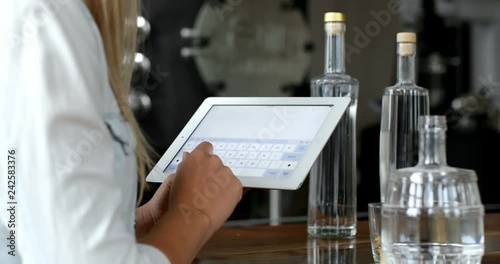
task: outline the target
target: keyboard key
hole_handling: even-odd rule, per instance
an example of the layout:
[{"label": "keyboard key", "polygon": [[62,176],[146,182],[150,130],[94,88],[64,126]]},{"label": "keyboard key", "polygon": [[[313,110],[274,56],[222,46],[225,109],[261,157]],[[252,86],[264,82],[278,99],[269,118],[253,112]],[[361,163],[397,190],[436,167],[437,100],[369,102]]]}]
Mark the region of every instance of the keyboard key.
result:
[{"label": "keyboard key", "polygon": [[249,145],[249,143],[242,143],[238,145],[237,150],[241,151],[246,150],[248,149]]},{"label": "keyboard key", "polygon": [[262,144],[259,150],[260,151],[270,151],[273,145],[274,144]]},{"label": "keyboard key", "polygon": [[181,153],[188,152],[188,153],[192,152],[193,149],[183,148],[178,152]]},{"label": "keyboard key", "polygon": [[249,146],[247,150],[252,151],[258,151],[260,149],[261,145],[260,143],[252,143],[250,144],[249,145]]},{"label": "keyboard key", "polygon": [[271,152],[262,152],[260,153],[259,154],[258,159],[269,159],[269,158],[271,154]]},{"label": "keyboard key", "polygon": [[227,151],[224,157],[230,159],[235,158],[237,152],[235,151]]},{"label": "keyboard key", "polygon": [[284,170],[282,170],[279,176],[281,178],[287,178],[291,175],[292,171]]},{"label": "keyboard key", "polygon": [[223,142],[219,142],[215,147],[216,150],[223,150],[227,147],[227,143]]},{"label": "keyboard key", "polygon": [[233,159],[228,159],[227,162],[227,164],[225,164],[226,166],[231,167],[236,165],[237,164],[237,160]]},{"label": "keyboard key", "polygon": [[283,155],[283,153],[281,152],[273,152],[270,157],[271,160],[281,160],[281,159]]},{"label": "keyboard key", "polygon": [[248,161],[246,166],[249,168],[254,168],[258,166],[259,162],[258,160],[250,160]]},{"label": "keyboard key", "polygon": [[236,158],[241,159],[245,159],[247,157],[248,153],[247,151],[240,151],[236,154]]},{"label": "keyboard key", "polygon": [[301,155],[302,154],[294,153],[286,153],[282,156],[282,160],[297,161],[300,159]]},{"label": "keyboard key", "polygon": [[244,160],[238,160],[235,166],[236,167],[245,167],[248,161],[243,159]]},{"label": "keyboard key", "polygon": [[238,175],[238,176],[242,175],[241,172],[246,168],[233,166],[232,168],[231,166],[231,171],[232,171],[234,175]]},{"label": "keyboard key", "polygon": [[296,152],[303,152],[307,149],[307,145],[299,145],[298,147],[297,145]]},{"label": "keyboard key", "polygon": [[258,168],[268,168],[271,162],[266,160],[264,160],[260,162],[258,166]]},{"label": "keyboard key", "polygon": [[238,143],[229,143],[226,148],[226,150],[236,150],[238,146]]},{"label": "keyboard key", "polygon": [[226,153],[226,151],[222,150],[217,150],[213,153],[216,153],[214,154],[220,157],[224,157],[224,156]]},{"label": "keyboard key", "polygon": [[269,167],[271,169],[280,169],[282,164],[282,161],[272,161]]},{"label": "keyboard key", "polygon": [[290,144],[286,144],[283,149],[283,152],[294,152],[297,146],[298,145]]},{"label": "keyboard key", "polygon": [[261,177],[265,175],[266,169],[262,169],[244,168],[239,168],[238,176],[246,176]]},{"label": "keyboard key", "polygon": [[278,177],[280,172],[279,170],[267,170],[264,175],[266,177]]},{"label": "keyboard key", "polygon": [[279,152],[283,151],[283,148],[286,146],[283,144],[274,144],[271,149],[272,151]]},{"label": "keyboard key", "polygon": [[284,161],[281,167],[281,169],[285,169],[290,170],[296,169],[295,168],[298,163],[299,162],[293,161],[286,161],[285,163]]},{"label": "keyboard key", "polygon": [[248,157],[247,155],[247,159],[251,160],[253,159],[257,159],[259,154],[258,152],[249,152]]},{"label": "keyboard key", "polygon": [[190,149],[194,149],[195,145],[196,146],[194,141],[189,141],[185,144],[184,148]]}]

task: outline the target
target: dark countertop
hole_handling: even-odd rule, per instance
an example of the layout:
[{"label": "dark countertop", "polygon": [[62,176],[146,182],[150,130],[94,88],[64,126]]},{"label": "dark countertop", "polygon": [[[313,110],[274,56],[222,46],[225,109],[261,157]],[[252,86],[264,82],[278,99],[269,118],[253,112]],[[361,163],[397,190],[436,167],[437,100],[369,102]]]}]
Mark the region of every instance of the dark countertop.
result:
[{"label": "dark countertop", "polygon": [[[308,238],[305,224],[289,224],[277,226],[261,226],[226,228],[219,230],[203,248],[194,263],[268,263],[277,264],[284,263],[288,264],[301,263],[373,263],[367,221],[358,221],[358,234],[355,239],[350,240],[334,239],[330,240]],[[483,263],[500,263],[500,213],[490,213],[485,216],[485,233],[486,253],[483,259]]]}]

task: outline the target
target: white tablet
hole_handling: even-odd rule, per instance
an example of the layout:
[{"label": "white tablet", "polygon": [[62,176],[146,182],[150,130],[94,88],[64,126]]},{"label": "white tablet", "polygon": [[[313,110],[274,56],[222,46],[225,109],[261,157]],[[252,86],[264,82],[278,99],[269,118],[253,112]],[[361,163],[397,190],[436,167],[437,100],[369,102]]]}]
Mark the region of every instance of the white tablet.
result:
[{"label": "white tablet", "polygon": [[204,141],[211,142],[214,147],[214,154],[218,155],[226,166],[230,167],[235,175],[240,179],[244,187],[289,190],[294,190],[300,187],[308,174],[312,166],[350,103],[350,98],[332,97],[280,97],[264,98],[212,97],[205,100],[147,177],[147,182],[161,182],[170,174],[176,172],[177,167],[182,160],[182,152],[190,152],[200,143]]}]

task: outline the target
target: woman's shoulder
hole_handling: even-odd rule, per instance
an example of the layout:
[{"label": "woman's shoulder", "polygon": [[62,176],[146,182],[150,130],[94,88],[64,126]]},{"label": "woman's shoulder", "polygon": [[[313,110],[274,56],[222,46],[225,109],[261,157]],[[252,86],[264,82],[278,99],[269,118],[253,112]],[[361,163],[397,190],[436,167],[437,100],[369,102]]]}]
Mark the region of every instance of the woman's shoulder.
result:
[{"label": "woman's shoulder", "polygon": [[82,19],[88,22],[93,21],[91,16],[83,0],[18,0],[14,1],[9,1],[3,3],[3,7],[0,11],[3,14],[0,19],[5,20],[20,21],[25,23],[19,23],[16,25],[25,26],[28,24],[35,27],[43,27],[44,21],[49,18],[77,20]]},{"label": "woman's shoulder", "polygon": [[7,6],[0,11],[1,28],[7,33],[6,37],[11,45],[20,45],[29,44],[30,40],[34,40],[59,36],[61,32],[66,38],[75,40],[75,43],[81,43],[98,45],[96,33],[98,32],[91,14],[82,0],[17,0],[15,1],[8,1]]},{"label": "woman's shoulder", "polygon": [[[108,83],[106,58],[99,31],[88,9],[82,0],[17,0],[8,2],[7,7],[0,12],[0,36],[0,50],[5,51],[6,57],[0,64],[0,70],[3,64],[11,68],[10,72],[17,72],[21,74],[32,70],[38,71],[53,85],[43,86],[53,94],[64,94],[71,93],[75,95],[80,91],[92,94],[96,102],[96,106],[102,107],[111,101],[110,90]],[[0,71],[0,76],[5,73]],[[67,84],[73,84],[69,88]]]}]

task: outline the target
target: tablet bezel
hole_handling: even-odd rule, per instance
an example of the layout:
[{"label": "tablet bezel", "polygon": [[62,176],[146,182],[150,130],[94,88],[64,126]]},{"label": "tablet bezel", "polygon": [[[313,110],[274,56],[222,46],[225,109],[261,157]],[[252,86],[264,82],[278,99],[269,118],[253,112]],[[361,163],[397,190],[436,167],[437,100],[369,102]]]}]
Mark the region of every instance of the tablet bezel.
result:
[{"label": "tablet bezel", "polygon": [[212,107],[217,105],[234,106],[250,105],[257,106],[261,105],[272,106],[288,105],[293,106],[320,106],[322,105],[331,106],[331,109],[309,146],[302,156],[292,174],[287,178],[278,178],[258,177],[235,175],[241,180],[243,187],[288,190],[295,190],[299,188],[307,176],[310,170],[350,103],[350,98],[344,97],[246,97],[242,98],[238,97],[208,97],[203,102],[198,109],[149,174],[146,179],[149,182],[161,182],[168,176],[164,171],[196,129]]}]

